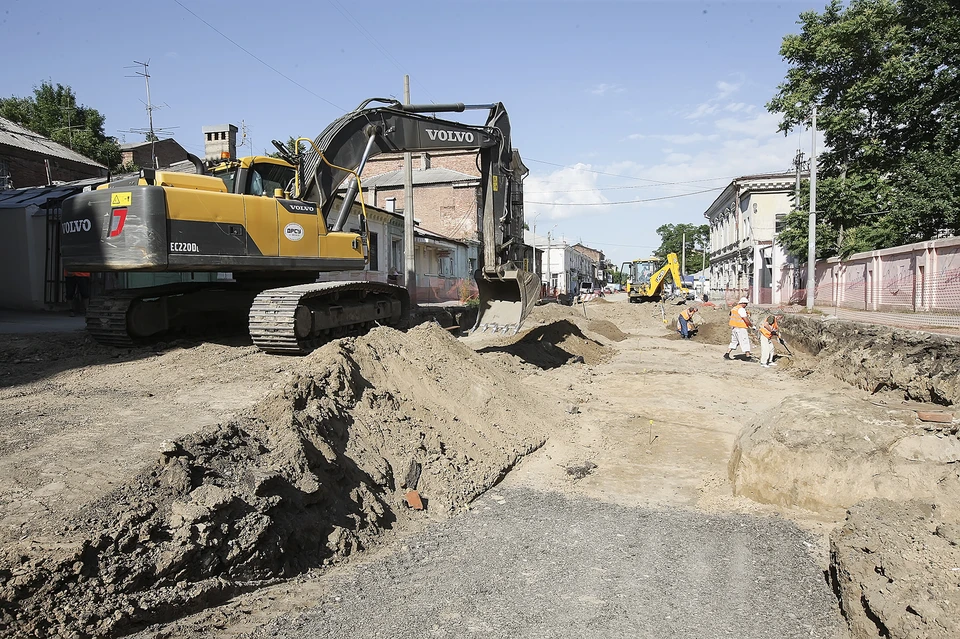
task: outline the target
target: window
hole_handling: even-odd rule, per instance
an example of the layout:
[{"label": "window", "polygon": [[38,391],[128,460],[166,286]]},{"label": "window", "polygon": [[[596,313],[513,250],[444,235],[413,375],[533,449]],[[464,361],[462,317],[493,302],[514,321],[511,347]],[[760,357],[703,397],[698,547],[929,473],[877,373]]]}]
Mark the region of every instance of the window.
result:
[{"label": "window", "polygon": [[294,178],[294,169],[286,166],[264,163],[259,163],[254,165],[251,171],[248,193],[254,195],[266,195],[272,197],[275,189],[287,190],[289,185]]},{"label": "window", "polygon": [[12,179],[12,175],[10,177],[8,165],[6,160],[0,159],[0,190],[13,188]]},{"label": "window", "polygon": [[378,234],[370,231],[369,236],[369,271],[379,271],[379,257],[378,238]]},{"label": "window", "polygon": [[398,238],[393,238],[391,242],[391,254],[392,266],[399,271],[403,270],[403,259],[402,240]]}]

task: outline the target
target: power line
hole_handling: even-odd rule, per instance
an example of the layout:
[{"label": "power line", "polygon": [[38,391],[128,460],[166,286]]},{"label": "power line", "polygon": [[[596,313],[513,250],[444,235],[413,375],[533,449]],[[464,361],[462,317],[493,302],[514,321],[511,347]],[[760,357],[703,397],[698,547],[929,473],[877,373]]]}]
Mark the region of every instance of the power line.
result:
[{"label": "power line", "polygon": [[566,203],[546,202],[528,201],[524,203],[528,204],[558,206],[605,206],[612,205],[631,204],[656,201],[684,197],[701,194],[724,189],[726,187],[717,187],[699,191],[679,194],[659,197],[626,201],[612,202],[578,203]]},{"label": "power line", "polygon": [[[642,181],[665,185],[676,184],[682,184],[698,182],[721,180],[732,180],[734,176],[727,176],[697,180],[674,182],[657,180],[646,178],[609,173],[580,167],[576,167],[575,170],[593,173],[608,176]],[[526,157],[522,159],[538,163],[545,164],[562,168],[575,168],[565,165]]]},{"label": "power line", "polygon": [[199,20],[222,37],[247,54],[288,81],[329,105],[334,107],[343,112],[349,111],[332,102],[296,81],[254,54],[235,41],[181,3],[180,0],[173,0],[176,4]]},{"label": "power line", "polygon": [[525,194],[538,193],[536,194],[547,193],[563,193],[586,192],[613,190],[650,188],[654,188],[671,185],[689,184],[727,178],[708,178],[710,179],[693,180],[682,182],[677,182],[661,184],[627,185],[623,186],[599,187],[584,189],[560,190],[534,191],[525,190]]}]

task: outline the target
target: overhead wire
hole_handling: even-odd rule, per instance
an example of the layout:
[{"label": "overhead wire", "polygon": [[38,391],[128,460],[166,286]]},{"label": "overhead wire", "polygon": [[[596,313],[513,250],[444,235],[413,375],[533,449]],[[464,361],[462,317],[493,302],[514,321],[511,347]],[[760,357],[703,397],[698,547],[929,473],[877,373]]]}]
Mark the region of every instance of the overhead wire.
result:
[{"label": "overhead wire", "polygon": [[726,187],[717,187],[706,189],[699,191],[651,198],[614,202],[573,203],[542,202],[534,201],[526,201],[525,204],[530,204],[556,206],[603,206],[640,203],[664,200],[690,196],[721,190]]},{"label": "overhead wire", "polygon": [[318,94],[271,65],[235,41],[197,14],[178,0],[173,0],[176,4],[199,20],[222,37],[247,54],[288,81],[329,105],[334,107],[343,112],[349,111]]},{"label": "overhead wire", "polygon": [[568,165],[561,164],[525,157],[522,159],[543,164],[564,168],[569,168],[577,170],[606,176],[637,180],[661,185],[684,184],[697,182],[721,180],[731,180],[735,176],[724,176],[713,178],[705,178],[700,180],[682,181],[665,181],[628,175],[616,174],[579,167],[572,167]]}]

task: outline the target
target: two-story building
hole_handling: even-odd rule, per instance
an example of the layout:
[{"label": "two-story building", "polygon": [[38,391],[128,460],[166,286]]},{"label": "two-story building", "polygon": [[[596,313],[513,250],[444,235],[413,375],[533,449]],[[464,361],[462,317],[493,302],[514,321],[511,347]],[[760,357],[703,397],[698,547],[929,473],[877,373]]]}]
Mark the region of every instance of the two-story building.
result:
[{"label": "two-story building", "polygon": [[797,180],[795,172],[786,172],[737,177],[729,184],[704,213],[710,225],[710,287],[713,293],[729,300],[745,296],[754,304],[780,304],[779,273],[788,264],[788,256],[776,242],[778,225],[792,209]]}]

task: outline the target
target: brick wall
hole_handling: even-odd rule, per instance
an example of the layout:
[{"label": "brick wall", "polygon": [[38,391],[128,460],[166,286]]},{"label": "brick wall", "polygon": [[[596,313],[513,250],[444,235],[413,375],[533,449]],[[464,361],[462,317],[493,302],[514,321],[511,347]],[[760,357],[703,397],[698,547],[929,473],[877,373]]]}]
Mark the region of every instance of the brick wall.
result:
[{"label": "brick wall", "polygon": [[[431,231],[456,239],[476,239],[478,234],[477,217],[477,187],[455,187],[451,185],[439,184],[437,185],[421,185],[414,188],[414,213],[421,226]],[[387,208],[387,199],[395,197],[397,210],[402,210],[404,203],[404,194],[402,186],[395,188],[378,188],[376,194],[376,202],[369,202],[380,208]]]},{"label": "brick wall", "polygon": [[[159,167],[167,167],[173,164],[187,159],[187,151],[172,138],[156,141],[154,153],[158,161]],[[142,145],[122,152],[122,159],[124,163],[132,161],[141,167],[151,167],[151,146],[148,142]]]},{"label": "brick wall", "polygon": [[[444,168],[460,172],[477,177],[481,175],[477,167],[477,151],[465,150],[467,151],[450,151],[432,152],[428,154],[416,153],[412,155],[414,170],[422,170],[424,166],[424,155],[430,168]],[[376,156],[368,161],[364,171],[364,175],[371,176],[403,169],[403,154],[390,153]]]},{"label": "brick wall", "polygon": [[[47,185],[47,177],[43,156],[30,151],[0,144],[0,160],[4,160],[14,188],[41,186]],[[101,176],[106,174],[106,170],[95,166],[86,165],[66,159],[50,157],[52,179],[56,181],[69,181]]]}]

